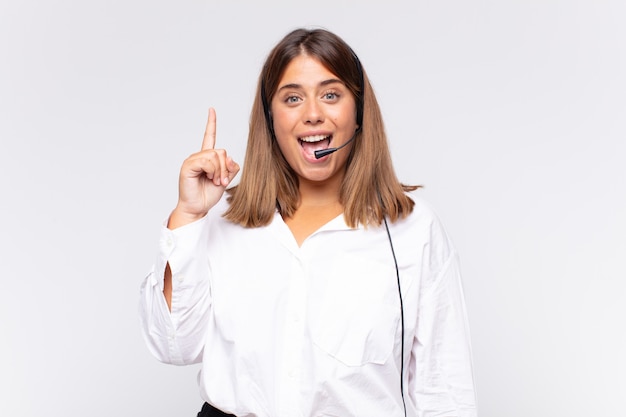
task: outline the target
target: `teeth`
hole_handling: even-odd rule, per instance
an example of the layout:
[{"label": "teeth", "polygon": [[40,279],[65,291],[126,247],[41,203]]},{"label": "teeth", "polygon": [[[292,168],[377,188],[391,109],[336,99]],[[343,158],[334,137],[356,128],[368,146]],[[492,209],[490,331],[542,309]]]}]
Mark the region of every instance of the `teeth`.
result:
[{"label": "teeth", "polygon": [[324,140],[330,137],[331,136],[317,135],[313,135],[315,136],[310,136],[298,138],[302,141],[305,142],[316,142]]}]

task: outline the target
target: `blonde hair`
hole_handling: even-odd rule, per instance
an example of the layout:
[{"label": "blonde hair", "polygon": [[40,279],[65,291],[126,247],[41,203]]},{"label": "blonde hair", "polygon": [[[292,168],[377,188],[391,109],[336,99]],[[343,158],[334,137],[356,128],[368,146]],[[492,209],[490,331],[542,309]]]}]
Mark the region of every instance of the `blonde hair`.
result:
[{"label": "blonde hair", "polygon": [[320,29],[311,30],[299,29],[290,33],[277,44],[268,57],[259,78],[254,102],[251,113],[248,140],[241,178],[238,185],[228,190],[230,205],[224,215],[228,220],[246,227],[257,227],[269,225],[277,209],[284,217],[291,217],[298,208],[299,199],[298,178],[283,156],[273,135],[271,116],[264,101],[270,104],[287,65],[297,56],[304,54],[315,58],[343,81],[354,96],[357,106],[361,105],[362,123],[350,151],[340,192],[339,200],[343,207],[345,221],[351,227],[372,224],[380,225],[385,215],[393,222],[410,214],[415,203],[405,193],[419,187],[403,185],[399,182],[394,172],[380,109],[366,74],[353,51],[342,39],[330,32]]}]

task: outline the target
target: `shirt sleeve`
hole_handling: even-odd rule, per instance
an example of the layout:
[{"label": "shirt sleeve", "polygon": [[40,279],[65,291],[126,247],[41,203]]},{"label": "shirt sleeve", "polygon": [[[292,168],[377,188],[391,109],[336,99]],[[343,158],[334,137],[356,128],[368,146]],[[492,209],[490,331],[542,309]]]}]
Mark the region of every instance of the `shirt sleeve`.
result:
[{"label": "shirt sleeve", "polygon": [[432,283],[426,288],[421,296],[417,329],[412,348],[411,362],[409,379],[410,383],[410,393],[421,417],[475,417],[477,412],[469,328],[457,254],[453,251]]},{"label": "shirt sleeve", "polygon": [[[201,362],[205,338],[208,312],[211,304],[206,230],[208,221],[206,217],[195,222],[173,230],[162,227],[157,258],[150,272],[141,285],[139,309],[141,326],[147,346],[153,355],[159,360],[165,363],[180,365]],[[168,262],[172,273],[172,296],[170,313],[163,293],[164,273]]]}]

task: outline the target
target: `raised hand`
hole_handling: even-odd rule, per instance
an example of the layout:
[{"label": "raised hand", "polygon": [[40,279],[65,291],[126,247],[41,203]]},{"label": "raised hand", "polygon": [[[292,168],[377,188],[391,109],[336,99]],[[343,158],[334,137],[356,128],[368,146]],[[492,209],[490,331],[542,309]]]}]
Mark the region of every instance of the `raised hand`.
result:
[{"label": "raised hand", "polygon": [[216,114],[214,109],[210,107],[207,125],[200,152],[191,155],[182,164],[179,179],[179,198],[178,203],[169,219],[168,226],[171,229],[185,225],[201,218],[219,201],[228,185],[236,175],[240,169],[239,165],[230,158],[224,149],[215,149],[216,137]]}]

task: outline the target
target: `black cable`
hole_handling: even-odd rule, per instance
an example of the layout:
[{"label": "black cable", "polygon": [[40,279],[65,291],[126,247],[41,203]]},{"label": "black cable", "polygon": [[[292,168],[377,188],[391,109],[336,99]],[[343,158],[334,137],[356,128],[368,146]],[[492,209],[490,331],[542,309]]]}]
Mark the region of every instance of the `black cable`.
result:
[{"label": "black cable", "polygon": [[401,362],[400,383],[402,402],[403,400],[404,416],[406,417],[407,415],[404,393],[404,335],[405,331],[404,316],[403,301],[401,289],[401,285],[398,265],[392,240],[390,232],[387,221],[385,216],[383,216],[383,219],[385,226],[395,266],[397,280],[399,299],[400,303],[401,321]]}]

